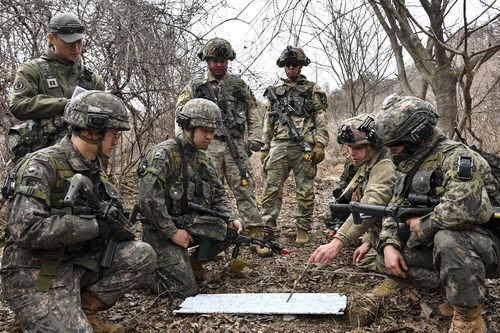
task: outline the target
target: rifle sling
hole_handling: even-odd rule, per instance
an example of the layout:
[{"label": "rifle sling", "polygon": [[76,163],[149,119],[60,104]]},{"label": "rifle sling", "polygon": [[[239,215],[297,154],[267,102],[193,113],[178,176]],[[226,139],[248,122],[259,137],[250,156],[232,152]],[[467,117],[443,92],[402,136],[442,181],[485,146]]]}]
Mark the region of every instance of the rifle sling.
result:
[{"label": "rifle sling", "polygon": [[420,167],[424,162],[434,151],[437,146],[442,142],[446,140],[445,138],[440,138],[442,139],[438,139],[425,155],[420,158],[414,165],[410,171],[407,174],[404,181],[404,186],[403,191],[402,193],[405,199],[408,197],[411,184],[414,177],[417,172],[419,171]]},{"label": "rifle sling", "polygon": [[174,137],[174,139],[179,149],[179,151],[181,158],[181,168],[182,176],[183,188],[183,192],[182,196],[180,200],[181,212],[183,215],[186,214],[187,210],[187,199],[188,183],[188,179],[187,164],[183,147],[181,142],[179,138],[178,137]]}]

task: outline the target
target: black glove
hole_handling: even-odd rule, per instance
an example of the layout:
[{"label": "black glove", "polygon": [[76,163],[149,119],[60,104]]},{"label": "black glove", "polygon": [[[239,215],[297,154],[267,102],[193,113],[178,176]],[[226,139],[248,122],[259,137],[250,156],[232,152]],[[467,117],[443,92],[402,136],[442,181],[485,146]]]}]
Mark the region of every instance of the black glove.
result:
[{"label": "black glove", "polygon": [[96,219],[98,226],[98,232],[99,230],[98,238],[105,242],[109,239],[109,237],[111,234],[111,228],[105,219],[97,218]]}]

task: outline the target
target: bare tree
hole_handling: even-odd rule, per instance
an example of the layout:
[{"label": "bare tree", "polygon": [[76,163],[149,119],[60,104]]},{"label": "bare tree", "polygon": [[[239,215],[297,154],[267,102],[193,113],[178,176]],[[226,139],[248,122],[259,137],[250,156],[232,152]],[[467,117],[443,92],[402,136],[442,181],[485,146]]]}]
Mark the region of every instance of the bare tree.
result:
[{"label": "bare tree", "polygon": [[[208,2],[199,0],[151,2],[131,0],[117,1],[84,0],[80,1],[63,0],[56,2],[39,0],[28,2],[13,0],[5,0],[0,3],[0,83],[2,87],[0,94],[0,111],[5,118],[10,120],[8,124],[2,123],[1,141],[6,142],[7,129],[17,121],[12,118],[8,109],[11,88],[17,67],[24,61],[37,57],[42,54],[47,44],[47,25],[51,16],[57,12],[70,11],[78,15],[87,28],[83,55],[84,62],[102,75],[107,89],[124,101],[133,116],[133,130],[123,137],[120,151],[116,152],[115,158],[119,160],[113,166],[119,165],[120,169],[115,171],[120,175],[132,171],[141,155],[153,144],[163,141],[168,134],[173,135],[174,109],[177,97],[183,86],[199,68],[195,62],[196,54],[202,44],[199,37],[190,30],[195,23],[204,23],[213,7],[220,4],[218,0]],[[5,143],[0,150],[5,163],[7,152]]]},{"label": "bare tree", "polygon": [[[410,94],[425,98],[427,94],[427,85],[431,87],[435,97],[438,111],[442,116],[441,127],[449,134],[453,133],[453,129],[458,123],[458,115],[457,94],[462,93],[465,109],[470,110],[472,103],[472,98],[469,92],[475,74],[483,64],[487,62],[500,48],[499,39],[489,39],[489,46],[472,49],[468,43],[469,38],[486,28],[489,24],[499,18],[498,9],[481,2],[486,7],[471,21],[466,21],[466,0],[463,1],[463,21],[452,21],[452,25],[447,25],[446,18],[450,19],[450,11],[459,2],[422,0],[418,2],[425,13],[429,26],[425,28],[422,19],[415,18],[410,12],[410,6],[403,0],[368,0],[390,39],[397,60],[399,79],[406,94]],[[405,71],[403,58],[400,43],[411,57],[422,78],[424,83],[416,94],[408,83]],[[471,113],[465,112],[464,117],[469,118]],[[459,89],[458,82],[462,83],[463,90]],[[421,38],[427,37],[425,45]],[[461,61],[456,60],[460,57]]]}]

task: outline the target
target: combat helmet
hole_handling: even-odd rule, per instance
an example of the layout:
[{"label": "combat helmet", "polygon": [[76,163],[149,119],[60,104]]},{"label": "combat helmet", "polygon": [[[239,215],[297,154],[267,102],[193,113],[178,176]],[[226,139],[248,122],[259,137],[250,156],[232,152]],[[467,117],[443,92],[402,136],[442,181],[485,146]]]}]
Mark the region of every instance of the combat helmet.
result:
[{"label": "combat helmet", "polygon": [[192,129],[198,127],[216,128],[221,121],[221,112],[218,106],[213,102],[209,100],[201,98],[196,98],[188,101],[178,112],[176,121],[182,129]]},{"label": "combat helmet", "polygon": [[340,144],[353,145],[372,144],[367,138],[367,134],[370,132],[370,128],[373,123],[375,115],[371,114],[361,114],[354,117],[344,120],[338,130],[337,141]]},{"label": "combat helmet", "polygon": [[127,109],[122,101],[118,97],[106,92],[95,90],[90,90],[81,93],[72,99],[66,106],[63,117],[64,121],[72,127],[84,129],[105,131],[109,128],[120,130],[130,130],[129,117]]},{"label": "combat helmet", "polygon": [[380,146],[388,146],[388,147],[405,143],[417,144],[432,135],[438,120],[439,116],[436,110],[432,104],[419,98],[412,96],[400,96],[396,94],[392,94],[384,100],[381,111],[377,115],[373,131],[375,139]]},{"label": "combat helmet", "polygon": [[280,67],[284,67],[285,60],[286,61],[302,61],[303,65],[306,66],[311,62],[310,60],[305,54],[302,48],[298,47],[291,46],[287,46],[286,48],[281,54],[277,61],[277,65]]},{"label": "combat helmet", "polygon": [[221,57],[232,61],[235,59],[236,55],[231,45],[227,40],[220,38],[212,38],[207,42],[202,51],[198,53],[198,57],[202,60],[205,60],[211,58]]}]

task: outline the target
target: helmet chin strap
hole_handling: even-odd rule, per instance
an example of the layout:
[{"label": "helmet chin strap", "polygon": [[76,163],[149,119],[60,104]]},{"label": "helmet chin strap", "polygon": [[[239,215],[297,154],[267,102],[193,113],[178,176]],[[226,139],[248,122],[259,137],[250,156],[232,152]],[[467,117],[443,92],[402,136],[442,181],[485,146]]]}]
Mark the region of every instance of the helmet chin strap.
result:
[{"label": "helmet chin strap", "polygon": [[377,150],[370,144],[367,144],[365,145],[366,149],[365,158],[360,161],[356,163],[353,163],[355,167],[360,167],[371,160],[371,159],[375,154]]},{"label": "helmet chin strap", "polygon": [[93,145],[97,145],[98,147],[97,155],[100,157],[108,158],[110,156],[105,155],[102,150],[102,142],[104,138],[106,132],[104,131],[98,131],[98,139],[93,139],[89,138],[82,134],[82,132],[78,132],[76,133],[79,138],[88,143]]}]

